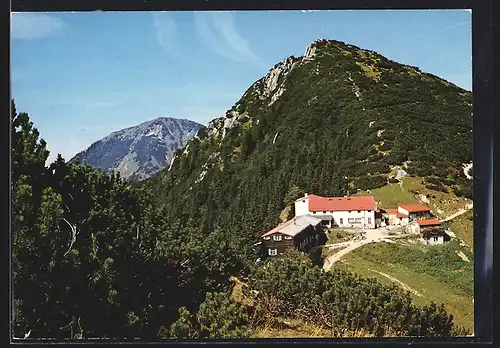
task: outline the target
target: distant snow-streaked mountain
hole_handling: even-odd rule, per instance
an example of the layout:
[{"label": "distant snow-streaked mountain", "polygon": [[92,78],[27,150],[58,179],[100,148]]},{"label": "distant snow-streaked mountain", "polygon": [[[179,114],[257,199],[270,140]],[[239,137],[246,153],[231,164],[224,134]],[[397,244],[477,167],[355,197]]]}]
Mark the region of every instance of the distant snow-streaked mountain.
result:
[{"label": "distant snow-streaked mountain", "polygon": [[122,177],[130,181],[143,180],[170,164],[173,153],[184,146],[197,132],[203,126],[191,120],[161,117],[135,126],[114,132],[94,143],[87,149],[74,156],[71,161],[84,161],[93,166],[106,170],[107,172],[118,171]]}]

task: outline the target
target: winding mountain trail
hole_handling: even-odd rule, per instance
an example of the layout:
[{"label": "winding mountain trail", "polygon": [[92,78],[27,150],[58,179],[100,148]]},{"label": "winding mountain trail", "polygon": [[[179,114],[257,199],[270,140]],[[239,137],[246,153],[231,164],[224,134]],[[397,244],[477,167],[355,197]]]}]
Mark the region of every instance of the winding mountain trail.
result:
[{"label": "winding mountain trail", "polygon": [[[372,230],[363,230],[359,233],[364,233],[365,237],[361,239],[338,243],[325,245],[327,247],[332,248],[342,248],[340,251],[326,258],[324,263],[323,268],[326,271],[330,270],[334,264],[347,254],[362,246],[370,243],[383,242],[387,242],[391,239],[395,238],[399,238],[407,236],[406,234],[393,235],[389,235],[389,228],[379,228]],[[439,221],[446,222],[466,213],[473,208],[473,203],[469,203],[466,207],[461,209]]]},{"label": "winding mountain trail", "polygon": [[400,285],[403,289],[412,293],[417,296],[422,297],[424,296],[418,292],[399,280],[385,273],[370,269],[370,271],[377,273]]},{"label": "winding mountain trail", "polygon": [[444,222],[445,222],[453,219],[459,216],[464,214],[473,208],[473,203],[469,203],[465,208],[461,209],[442,220],[439,221]]},{"label": "winding mountain trail", "polygon": [[344,256],[350,252],[366,244],[373,243],[371,242],[373,241],[364,239],[364,240],[353,242],[348,244],[346,248],[341,250],[333,255],[329,256],[325,261],[323,268],[326,271],[330,270],[333,265],[337,262]]},{"label": "winding mountain trail", "polygon": [[368,230],[363,230],[359,232],[365,234],[364,239],[353,240],[346,242],[339,243],[326,245],[328,247],[346,247],[334,254],[326,258],[323,267],[324,271],[329,271],[335,263],[337,263],[342,257],[356,249],[364,245],[372,243],[380,242],[384,242],[389,239],[406,237],[409,235],[407,234],[389,235],[390,228],[378,228],[380,229]]}]

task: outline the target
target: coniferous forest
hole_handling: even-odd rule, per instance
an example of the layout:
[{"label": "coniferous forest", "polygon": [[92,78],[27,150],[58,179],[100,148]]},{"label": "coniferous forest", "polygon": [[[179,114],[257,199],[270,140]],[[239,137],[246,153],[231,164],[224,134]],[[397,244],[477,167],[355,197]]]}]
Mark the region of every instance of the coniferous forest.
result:
[{"label": "coniferous forest", "polygon": [[[330,330],[332,337],[341,337],[347,333],[359,330],[375,336],[394,335],[446,336],[464,334],[465,330],[454,326],[452,315],[441,306],[436,304],[420,307],[413,305],[408,293],[396,286],[384,286],[374,279],[363,278],[347,272],[337,271],[327,273],[292,252],[284,262],[276,261],[250,267],[242,263],[222,231],[216,228],[209,232],[167,219],[163,207],[156,204],[151,189],[131,186],[115,175],[106,176],[103,172],[84,164],[69,164],[60,156],[48,166],[44,165],[49,154],[45,143],[26,113],[18,113],[12,101],[12,187],[13,207],[12,216],[14,296],[14,337],[71,339],[100,338],[140,338],[149,340],[175,338],[193,339],[249,337],[255,328],[278,316],[298,317]],[[249,280],[245,292],[252,302],[244,305],[231,300],[231,275]]]},{"label": "coniferous forest", "polygon": [[[225,117],[213,121],[176,153],[172,165],[145,181],[130,184],[113,172],[109,175],[84,163],[69,163],[59,155],[53,163],[46,164],[49,153],[45,143],[26,112],[18,112],[12,100],[11,124],[12,148],[12,264],[14,284],[14,337],[78,339],[93,338],[198,339],[251,337],[256,330],[281,318],[297,319],[328,331],[330,337],[342,337],[361,332],[369,336],[446,336],[467,334],[467,330],[453,324],[453,315],[441,304],[415,305],[408,292],[395,285],[383,285],[379,281],[336,269],[326,273],[309,259],[292,252],[283,259],[257,263],[252,247],[262,233],[276,226],[285,210],[304,192],[340,196],[384,186],[392,179],[389,175],[397,166],[404,167],[408,174],[424,178],[427,185],[459,196],[472,197],[472,187],[461,171],[462,164],[472,161],[471,93],[434,76],[394,62],[378,54],[336,41],[315,41],[315,53],[307,57],[291,57],[274,67],[272,73],[252,85]],[[245,301],[233,300],[234,279],[242,279]],[[268,89],[271,76],[278,76],[273,90]]]}]

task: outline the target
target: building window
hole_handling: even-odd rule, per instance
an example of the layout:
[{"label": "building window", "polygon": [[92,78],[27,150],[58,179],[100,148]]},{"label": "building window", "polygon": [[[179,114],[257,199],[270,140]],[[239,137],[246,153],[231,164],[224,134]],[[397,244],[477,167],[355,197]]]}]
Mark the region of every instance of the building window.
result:
[{"label": "building window", "polygon": [[348,218],[348,223],[350,224],[354,223],[355,219],[353,218]]},{"label": "building window", "polygon": [[277,249],[268,249],[268,255],[271,256],[276,256],[277,254]]},{"label": "building window", "polygon": [[438,237],[436,236],[434,237],[433,238],[434,241],[438,241]]},{"label": "building window", "polygon": [[265,240],[270,240],[270,236],[266,236],[262,238]]},{"label": "building window", "polygon": [[358,210],[358,213],[361,213],[361,210]]},{"label": "building window", "polygon": [[273,240],[276,241],[280,241],[282,240],[282,236],[280,235],[275,235],[274,237],[273,235]]},{"label": "building window", "polygon": [[290,240],[294,237],[289,236],[285,236],[285,239]]},{"label": "building window", "polygon": [[340,218],[340,224],[343,224],[343,218]]},{"label": "building window", "polygon": [[368,220],[368,224],[371,224],[371,218],[369,216]]},{"label": "building window", "polygon": [[326,211],[323,211],[323,214],[326,214]]},{"label": "building window", "polygon": [[348,212],[349,213],[351,213],[350,209]]},{"label": "building window", "polygon": [[368,212],[371,212],[371,210],[368,210]]},{"label": "building window", "polygon": [[358,224],[362,222],[362,219],[360,218],[355,218],[355,223],[359,223]]}]

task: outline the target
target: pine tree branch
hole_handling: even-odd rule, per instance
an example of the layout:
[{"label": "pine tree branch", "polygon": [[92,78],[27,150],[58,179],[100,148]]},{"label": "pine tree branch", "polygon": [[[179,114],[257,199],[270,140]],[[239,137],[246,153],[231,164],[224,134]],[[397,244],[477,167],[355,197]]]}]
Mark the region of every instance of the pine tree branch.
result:
[{"label": "pine tree branch", "polygon": [[66,256],[71,250],[73,246],[76,241],[77,231],[77,225],[72,225],[67,219],[63,217],[63,220],[68,224],[71,229],[70,238],[70,244],[67,251],[65,252],[63,256]]}]

